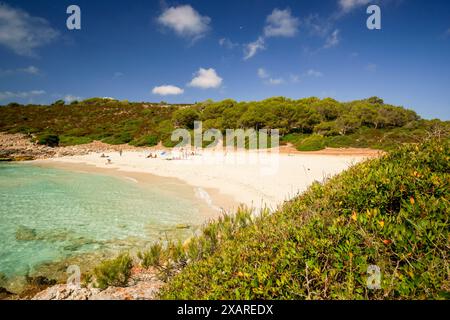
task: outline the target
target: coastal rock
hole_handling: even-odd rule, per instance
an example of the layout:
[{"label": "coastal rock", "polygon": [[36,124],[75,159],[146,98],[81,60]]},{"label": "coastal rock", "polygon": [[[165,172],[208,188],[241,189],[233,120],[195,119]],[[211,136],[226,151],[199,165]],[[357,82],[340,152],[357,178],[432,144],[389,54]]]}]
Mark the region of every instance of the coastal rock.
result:
[{"label": "coastal rock", "polygon": [[43,276],[29,277],[27,275],[26,279],[28,284],[35,286],[51,286],[56,284],[57,282],[56,280],[52,279],[48,279],[48,278]]},{"label": "coastal rock", "polygon": [[155,299],[163,283],[163,282],[157,279],[153,270],[134,269],[133,274],[129,282],[127,287],[109,287],[102,291],[100,289],[91,287],[78,287],[71,285],[61,284],[55,285],[44,290],[35,295],[31,300],[150,300]]},{"label": "coastal rock", "polygon": [[7,299],[13,296],[14,294],[6,289],[2,287],[0,287],[0,300]]},{"label": "coastal rock", "polygon": [[60,285],[55,285],[44,290],[35,295],[31,300],[87,300],[93,295],[98,294],[99,290],[94,288],[78,288],[74,286],[70,285],[62,284],[58,284]]},{"label": "coastal rock", "polygon": [[25,226],[19,226],[17,230],[16,231],[15,236],[16,240],[21,241],[29,241],[36,240],[37,238],[37,234],[35,230],[31,228],[29,228]]}]

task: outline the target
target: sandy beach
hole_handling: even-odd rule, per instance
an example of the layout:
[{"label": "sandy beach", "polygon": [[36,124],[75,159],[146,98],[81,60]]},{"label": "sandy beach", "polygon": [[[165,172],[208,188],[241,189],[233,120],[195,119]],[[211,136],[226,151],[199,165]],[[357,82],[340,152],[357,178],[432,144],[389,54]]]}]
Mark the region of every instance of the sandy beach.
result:
[{"label": "sandy beach", "polygon": [[[142,173],[171,178],[176,178],[193,187],[197,196],[207,202],[211,206],[217,206],[228,211],[235,209],[240,203],[258,210],[264,207],[275,209],[284,201],[292,198],[305,190],[313,181],[321,181],[340,172],[357,163],[373,156],[373,154],[323,153],[290,153],[286,152],[276,153],[264,152],[254,153],[245,151],[228,153],[221,151],[203,151],[195,155],[190,155],[177,160],[164,159],[160,155],[156,158],[147,158],[149,150],[141,151],[124,151],[121,156],[118,152],[93,152],[83,155],[58,157],[38,162],[53,165],[90,165],[100,169],[115,169],[121,172]],[[233,203],[224,199],[234,199]]]}]

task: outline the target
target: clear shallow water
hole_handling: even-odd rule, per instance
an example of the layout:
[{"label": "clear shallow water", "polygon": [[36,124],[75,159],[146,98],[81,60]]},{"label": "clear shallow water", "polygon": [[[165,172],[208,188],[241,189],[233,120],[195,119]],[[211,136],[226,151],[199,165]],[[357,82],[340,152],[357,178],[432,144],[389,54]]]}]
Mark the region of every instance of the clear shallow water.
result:
[{"label": "clear shallow water", "polygon": [[77,255],[99,251],[120,251],[143,245],[165,237],[168,232],[176,232],[181,237],[188,237],[192,230],[179,230],[175,227],[180,224],[199,225],[205,220],[199,213],[198,205],[186,197],[178,197],[161,189],[159,185],[142,187],[131,179],[126,179],[98,174],[72,172],[66,170],[14,163],[12,164],[0,164],[0,272],[8,278],[33,272],[41,264],[63,260]]}]

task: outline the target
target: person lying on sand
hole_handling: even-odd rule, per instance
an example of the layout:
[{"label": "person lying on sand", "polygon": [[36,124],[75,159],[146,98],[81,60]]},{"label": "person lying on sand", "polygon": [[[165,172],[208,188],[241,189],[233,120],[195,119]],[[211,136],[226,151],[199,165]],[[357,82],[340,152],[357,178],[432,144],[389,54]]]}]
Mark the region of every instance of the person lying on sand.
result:
[{"label": "person lying on sand", "polygon": [[107,164],[112,164],[111,158],[110,160],[108,157],[106,165]]}]

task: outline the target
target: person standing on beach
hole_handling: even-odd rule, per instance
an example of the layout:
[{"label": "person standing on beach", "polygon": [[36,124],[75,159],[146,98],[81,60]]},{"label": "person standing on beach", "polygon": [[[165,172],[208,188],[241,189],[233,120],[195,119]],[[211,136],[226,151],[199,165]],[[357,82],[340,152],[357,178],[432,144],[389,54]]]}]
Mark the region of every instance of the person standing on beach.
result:
[{"label": "person standing on beach", "polygon": [[120,149],[119,152],[120,158],[122,155],[122,149]]}]

